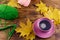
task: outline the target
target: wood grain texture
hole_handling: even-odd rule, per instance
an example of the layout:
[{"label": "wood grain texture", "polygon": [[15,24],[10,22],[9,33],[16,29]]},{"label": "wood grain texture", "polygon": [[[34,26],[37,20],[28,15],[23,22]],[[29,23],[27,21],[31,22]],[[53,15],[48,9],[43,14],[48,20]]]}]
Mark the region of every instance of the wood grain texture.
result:
[{"label": "wood grain texture", "polygon": [[[37,3],[39,3],[39,0],[32,0],[31,5],[30,3],[29,7],[23,7],[23,5],[21,9],[18,9],[19,13],[19,20],[24,22],[25,20],[26,22],[26,18],[28,18],[33,22],[37,19],[43,17],[43,15],[42,15],[38,12],[35,11],[36,7],[37,6],[33,6]],[[55,32],[50,38],[44,39],[37,37],[36,36],[35,40],[60,40],[60,24],[58,25],[56,25],[55,28]],[[46,6],[50,6],[55,7],[59,9],[60,7],[60,2],[59,4],[60,0],[51,0],[51,3],[50,0],[43,0],[44,3],[48,5]],[[19,35],[15,33],[11,39],[12,40],[25,40],[23,38],[19,38],[18,36]]]},{"label": "wood grain texture", "polygon": [[[32,0],[31,5],[30,3],[29,7],[23,7],[22,5],[22,8],[18,9],[19,13],[19,18],[13,22],[18,24],[16,25],[19,25],[19,21],[21,21],[25,22],[26,20],[26,18],[28,18],[33,22],[37,19],[43,17],[43,15],[42,15],[38,12],[35,11],[36,7],[35,4],[39,3],[40,0]],[[60,40],[60,24],[59,24],[55,26],[55,32],[50,38],[44,39],[40,38],[36,36],[35,40]],[[48,5],[46,6],[52,6],[57,8],[60,9],[60,0],[41,0],[46,4]],[[24,40],[24,38],[19,38],[19,36],[17,35],[20,35],[15,32],[11,38],[10,40]],[[4,36],[5,34],[3,35],[3,31],[2,32],[2,33],[0,31],[0,37],[2,35]],[[3,40],[5,40],[4,38]],[[5,36],[5,37],[6,37],[7,36]]]}]

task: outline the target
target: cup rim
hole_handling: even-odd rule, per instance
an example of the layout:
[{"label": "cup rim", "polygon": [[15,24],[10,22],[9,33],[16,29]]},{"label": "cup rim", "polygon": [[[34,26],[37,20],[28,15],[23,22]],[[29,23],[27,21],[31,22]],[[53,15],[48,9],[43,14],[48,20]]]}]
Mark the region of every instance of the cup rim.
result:
[{"label": "cup rim", "polygon": [[[40,31],[47,32],[51,29],[53,25],[52,26],[52,21],[50,19],[46,18],[41,18],[37,20],[37,26]],[[48,30],[43,30],[41,29],[39,23],[43,20],[47,20],[51,25],[50,29]]]}]

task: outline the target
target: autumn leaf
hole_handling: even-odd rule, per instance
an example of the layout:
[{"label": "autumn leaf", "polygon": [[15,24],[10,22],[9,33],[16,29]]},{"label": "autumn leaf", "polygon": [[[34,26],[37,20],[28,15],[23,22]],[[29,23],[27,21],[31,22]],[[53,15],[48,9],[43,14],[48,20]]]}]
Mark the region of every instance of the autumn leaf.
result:
[{"label": "autumn leaf", "polygon": [[60,10],[59,12],[59,16],[58,14],[59,20],[59,24],[60,22]]},{"label": "autumn leaf", "polygon": [[[33,40],[35,37],[34,33],[32,31],[33,30],[32,27],[32,23],[28,18],[26,24],[22,22],[20,22],[20,26],[16,28],[16,33],[22,33],[18,36],[22,37],[21,36],[25,38],[26,38],[26,40],[28,39],[27,38],[31,40]],[[32,34],[30,33],[32,32]]]},{"label": "autumn leaf", "polygon": [[14,7],[21,8],[21,7],[17,2],[17,0],[9,0],[8,4],[7,5]]},{"label": "autumn leaf", "polygon": [[40,1],[40,4],[37,4],[35,5],[39,7],[35,10],[37,11],[41,11],[43,13],[47,12],[48,8],[47,6],[46,8],[46,5]]},{"label": "autumn leaf", "polygon": [[55,21],[55,24],[58,24],[59,22],[59,17],[57,16],[60,16],[59,14],[59,10],[55,8],[53,12],[53,16],[52,16]]},{"label": "autumn leaf", "polygon": [[47,8],[50,9],[45,13],[43,13],[44,16],[50,19],[53,19],[52,15],[53,17],[53,8],[51,7]]},{"label": "autumn leaf", "polygon": [[52,20],[52,18],[55,22],[53,23],[58,24],[59,24],[59,16],[58,18],[59,14],[59,10],[57,9],[51,10],[53,9],[49,9],[47,12],[47,13],[44,14],[44,16]]},{"label": "autumn leaf", "polygon": [[31,40],[35,39],[35,35],[33,31],[32,32],[29,36],[24,37],[27,39],[25,40]]},{"label": "autumn leaf", "polygon": [[60,10],[56,8],[50,7],[52,6],[47,7],[43,2],[40,2],[40,4],[35,5],[39,7],[35,10],[38,11],[40,11],[40,13],[43,13],[44,17],[46,17],[52,20],[54,20],[55,25],[56,24],[59,24],[60,22]]}]

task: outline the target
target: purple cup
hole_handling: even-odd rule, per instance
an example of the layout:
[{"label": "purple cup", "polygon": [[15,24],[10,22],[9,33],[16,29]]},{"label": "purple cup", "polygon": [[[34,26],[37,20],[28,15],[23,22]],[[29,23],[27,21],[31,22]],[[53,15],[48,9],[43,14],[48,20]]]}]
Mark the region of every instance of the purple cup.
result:
[{"label": "purple cup", "polygon": [[33,26],[33,30],[36,35],[41,38],[46,38],[51,37],[54,33],[55,32],[54,29],[55,31],[54,25],[54,21],[47,18],[39,18],[41,19],[37,19],[34,23]]}]

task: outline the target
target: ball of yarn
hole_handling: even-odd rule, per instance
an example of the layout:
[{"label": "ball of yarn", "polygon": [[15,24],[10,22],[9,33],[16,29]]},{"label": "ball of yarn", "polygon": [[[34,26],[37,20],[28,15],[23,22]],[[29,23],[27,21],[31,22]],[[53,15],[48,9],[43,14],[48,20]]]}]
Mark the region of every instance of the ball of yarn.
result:
[{"label": "ball of yarn", "polygon": [[18,10],[15,8],[4,4],[0,4],[0,18],[7,20],[13,20],[17,18],[18,16]]}]

